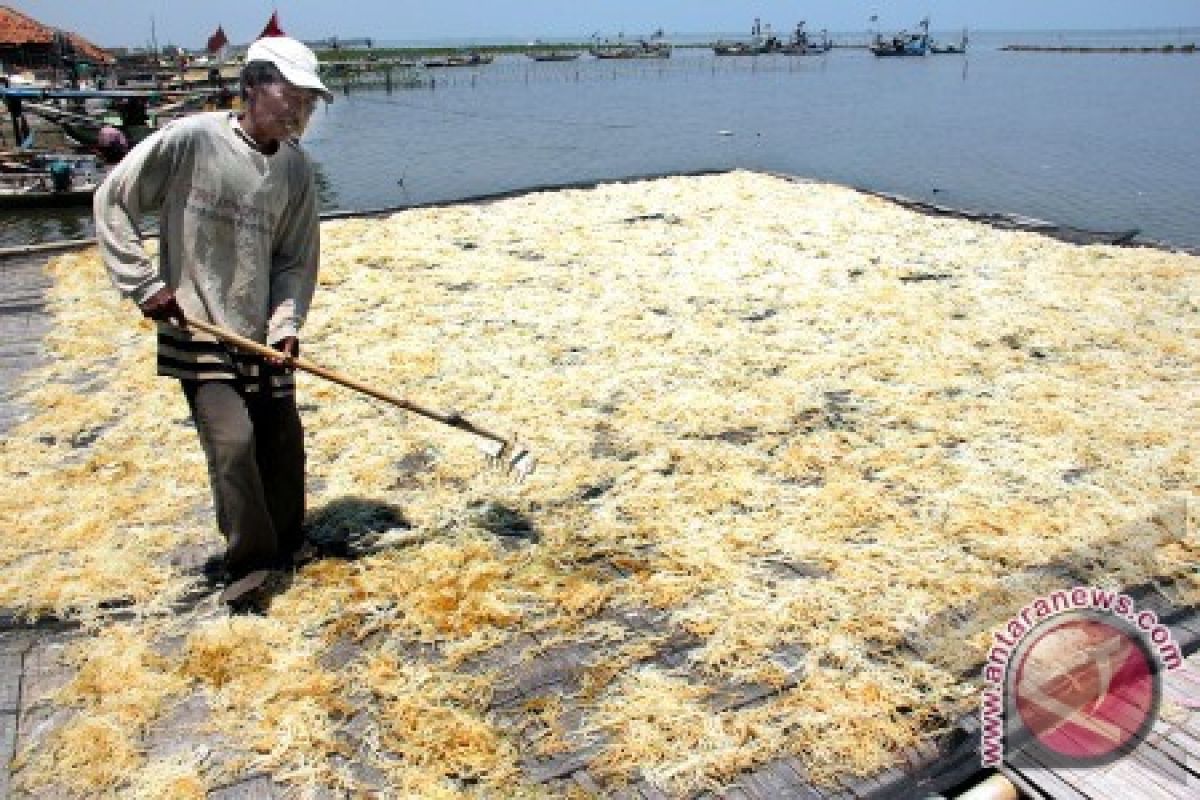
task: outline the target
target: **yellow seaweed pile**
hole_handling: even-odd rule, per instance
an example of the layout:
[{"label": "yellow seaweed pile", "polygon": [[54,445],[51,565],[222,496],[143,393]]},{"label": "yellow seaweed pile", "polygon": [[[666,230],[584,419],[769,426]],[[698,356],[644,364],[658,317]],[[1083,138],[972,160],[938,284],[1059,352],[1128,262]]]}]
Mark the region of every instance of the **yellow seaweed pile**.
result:
[{"label": "yellow seaweed pile", "polygon": [[[0,444],[0,608],[81,616],[95,632],[73,654],[77,674],[47,702],[76,712],[37,749],[20,754],[18,782],[82,795],[183,796],[261,770],[295,787],[364,788],[363,768],[412,797],[539,794],[520,770],[522,750],[550,754],[598,742],[592,773],[611,785],[640,775],[679,795],[722,784],[778,754],[794,754],[815,779],[877,771],[978,702],[973,674],[995,626],[1037,595],[1077,580],[1115,588],[1155,579],[1183,603],[1200,599],[1196,541],[1178,537],[1183,523],[1127,527],[1196,492],[1199,260],[1162,251],[1075,246],[953,219],[932,219],[844,188],[741,172],[573,190],[325,224],[321,282],[304,338],[306,356],[499,430],[517,430],[539,455],[540,471],[519,487],[483,469],[469,438],[306,376],[299,379],[316,511],[350,501],[398,509],[409,529],[403,544],[354,560],[322,560],[299,570],[261,619],[172,612],[193,579],[169,563],[178,548],[214,542],[202,456],[177,391],[153,373],[153,334],[108,290],[94,250],[54,261],[52,367],[32,377],[25,395],[39,413]],[[513,676],[485,668],[487,653],[523,642],[527,660],[564,643],[595,644],[577,695],[512,704],[529,725],[498,714],[493,692]],[[140,743],[174,704],[200,695],[236,757],[218,762],[199,751],[151,756]],[[498,508],[533,532],[513,547],[478,510]],[[614,622],[622,610],[661,613],[665,628],[643,630]],[[133,604],[134,620],[107,623],[100,604],[117,599]],[[747,684],[776,690],[744,705],[717,702]],[[691,643],[683,659],[659,658],[671,635]],[[518,732],[544,728],[532,746]],[[577,710],[569,732],[558,712]]]}]

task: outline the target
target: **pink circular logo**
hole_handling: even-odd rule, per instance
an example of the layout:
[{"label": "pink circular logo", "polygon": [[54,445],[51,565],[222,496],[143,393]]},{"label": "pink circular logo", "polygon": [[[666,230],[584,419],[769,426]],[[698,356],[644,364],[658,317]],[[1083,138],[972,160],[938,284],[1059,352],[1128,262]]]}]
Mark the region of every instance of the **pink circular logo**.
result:
[{"label": "pink circular logo", "polygon": [[1026,736],[1045,753],[1074,764],[1100,763],[1128,752],[1144,738],[1156,717],[1160,694],[1160,682],[1149,650],[1137,632],[1118,618],[1082,612],[1052,619],[1023,642],[1010,694]]}]

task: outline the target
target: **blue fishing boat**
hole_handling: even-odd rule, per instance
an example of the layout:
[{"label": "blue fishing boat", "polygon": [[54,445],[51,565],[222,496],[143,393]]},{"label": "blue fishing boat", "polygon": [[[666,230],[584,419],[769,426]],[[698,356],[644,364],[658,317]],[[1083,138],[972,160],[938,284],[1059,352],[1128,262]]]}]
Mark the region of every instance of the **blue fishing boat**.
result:
[{"label": "blue fishing boat", "polygon": [[875,42],[871,45],[870,49],[873,54],[880,57],[924,57],[929,51],[929,18],[927,17],[919,23],[919,32],[913,33],[902,31],[889,39],[877,35]]}]

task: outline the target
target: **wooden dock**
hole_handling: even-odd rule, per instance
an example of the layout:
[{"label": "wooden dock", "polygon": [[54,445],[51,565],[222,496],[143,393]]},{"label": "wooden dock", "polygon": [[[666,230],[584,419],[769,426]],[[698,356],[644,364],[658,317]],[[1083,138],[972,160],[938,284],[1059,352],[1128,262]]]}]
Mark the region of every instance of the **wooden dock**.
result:
[{"label": "wooden dock", "polygon": [[[1151,736],[1130,755],[1110,766],[1085,769],[1050,768],[1027,755],[1017,755],[1001,771],[1026,797],[1071,800],[1178,800],[1200,796],[1200,654],[1200,615],[1193,609],[1173,608],[1147,587],[1133,591],[1139,606],[1154,609],[1188,657],[1185,668],[1165,675],[1166,697],[1172,710],[1156,722]],[[580,710],[569,705],[598,648],[584,640],[547,649],[535,661],[523,662],[522,654],[541,645],[534,637],[524,634],[463,669],[501,669],[507,677],[497,688],[489,711],[496,719],[516,721],[530,702],[543,698],[560,698],[566,708],[562,720],[571,749],[549,757],[540,756],[535,745],[541,732],[525,725],[520,739],[524,776],[556,795],[615,797],[624,800],[659,800],[668,797],[646,780],[615,789],[591,773],[589,767],[598,750],[597,743],[571,736],[571,720],[580,721]],[[726,798],[733,800],[855,800],[955,796],[990,774],[981,769],[978,716],[969,714],[939,740],[908,751],[895,767],[868,779],[845,777],[835,786],[813,784],[796,758],[785,754],[745,774],[721,794],[696,794],[691,800]],[[15,754],[36,745],[70,715],[44,702],[45,694],[65,684],[73,674],[60,658],[66,647],[80,635],[69,621],[48,620],[31,627],[0,611],[0,797],[22,796],[13,789],[10,766]],[[11,393],[20,376],[46,360],[42,339],[50,324],[44,309],[44,293],[49,284],[42,268],[52,252],[36,251],[0,258],[0,435],[7,435],[26,413]],[[166,753],[203,737],[215,760],[237,757],[203,730],[206,708],[189,700],[157,722],[143,744],[150,753]],[[209,793],[212,798],[284,798],[295,791],[258,773]],[[661,648],[647,660],[667,665],[682,665],[696,642],[678,631],[663,638]],[[788,687],[730,686],[720,701],[725,709],[747,707]],[[624,614],[612,621],[633,630],[671,634],[663,615],[648,611],[644,614]],[[325,658],[332,664],[349,662],[365,644],[332,648]],[[344,733],[352,752],[362,734],[352,719]],[[376,788],[385,797],[389,787],[379,782]],[[373,776],[359,776],[368,785]]]},{"label": "wooden dock", "polygon": [[1194,609],[1175,609],[1151,591],[1137,593],[1139,607],[1153,610],[1170,629],[1180,648],[1189,655],[1182,668],[1166,672],[1163,676],[1163,702],[1161,711],[1147,739],[1126,756],[1108,765],[1069,768],[1047,766],[1029,753],[1011,756],[1002,771],[1021,791],[1023,796],[1037,800],[1189,800],[1200,796],[1200,651],[1200,614]]},{"label": "wooden dock", "polygon": [[[1056,800],[1190,800],[1200,796],[1200,709],[1190,708],[1155,721],[1151,735],[1129,755],[1109,765],[1083,768],[1050,767],[1025,754],[1013,756],[1002,772],[1029,798]],[[1193,655],[1185,662],[1186,668],[1167,673],[1164,680],[1167,697],[1190,698],[1190,702],[1200,705],[1200,655]]]},{"label": "wooden dock", "polygon": [[11,391],[21,376],[44,362],[42,339],[49,326],[49,320],[44,311],[44,293],[50,282],[44,273],[45,254],[34,252],[29,254],[0,259],[0,435],[4,435],[27,412],[11,395]]}]

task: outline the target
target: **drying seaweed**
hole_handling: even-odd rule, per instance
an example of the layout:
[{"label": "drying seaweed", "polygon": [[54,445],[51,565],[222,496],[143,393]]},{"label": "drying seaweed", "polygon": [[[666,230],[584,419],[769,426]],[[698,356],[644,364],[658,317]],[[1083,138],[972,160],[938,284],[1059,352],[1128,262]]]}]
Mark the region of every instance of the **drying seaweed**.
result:
[{"label": "drying seaweed", "polygon": [[[70,655],[74,679],[47,700],[65,719],[19,758],[19,786],[79,796],[188,796],[264,771],[293,788],[369,789],[372,779],[414,796],[534,796],[555,791],[524,772],[521,731],[539,730],[532,757],[561,755],[573,740],[561,720],[590,745],[591,774],[611,787],[643,777],[679,796],[722,785],[778,754],[793,754],[816,779],[882,770],[905,748],[935,738],[978,700],[975,671],[994,627],[1037,594],[1061,587],[1065,575],[1109,588],[1156,581],[1182,603],[1200,600],[1196,541],[1180,537],[1187,520],[1127,527],[1197,491],[1198,259],[1186,255],[1075,244],[950,218],[930,218],[848,189],[737,172],[547,193],[324,225],[321,285],[305,335],[306,353],[524,437],[540,453],[541,469],[520,487],[481,470],[469,439],[301,375],[316,539],[346,550],[302,567],[260,617],[225,619],[208,610],[181,616],[174,605],[198,580],[170,562],[180,548],[216,547],[202,457],[179,393],[153,374],[153,333],[108,290],[94,250],[53,262],[51,366],[31,376],[22,397],[40,412],[0,443],[0,607],[22,615],[78,618],[93,633]],[[228,755],[148,755],[143,741],[175,704],[199,695]],[[105,615],[115,600],[126,606],[124,623]],[[392,535],[393,547],[349,547]]]}]

